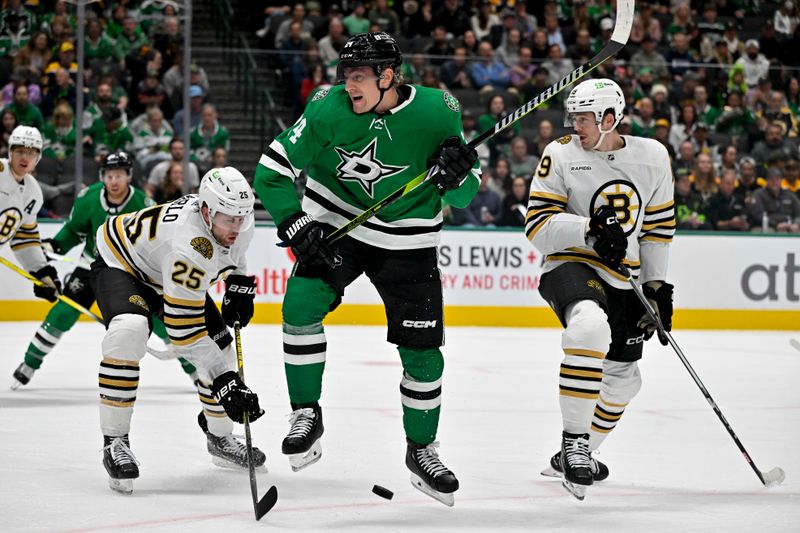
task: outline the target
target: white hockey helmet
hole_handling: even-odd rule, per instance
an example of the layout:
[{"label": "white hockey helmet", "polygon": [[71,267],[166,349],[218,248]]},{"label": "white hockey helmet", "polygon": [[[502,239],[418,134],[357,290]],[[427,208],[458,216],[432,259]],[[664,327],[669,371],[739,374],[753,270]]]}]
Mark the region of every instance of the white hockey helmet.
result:
[{"label": "white hockey helmet", "polygon": [[608,131],[613,130],[623,118],[625,106],[625,99],[622,91],[616,82],[605,78],[584,81],[577,85],[570,93],[565,103],[565,127],[571,127],[573,123],[573,114],[585,112],[591,112],[595,114],[596,123],[600,124],[607,111],[611,110],[614,115],[615,121],[613,126]]},{"label": "white hockey helmet", "polygon": [[9,152],[11,152],[14,147],[19,146],[36,149],[39,152],[36,160],[37,164],[41,158],[43,146],[43,142],[41,134],[35,127],[19,125],[12,132],[8,140]]},{"label": "white hockey helmet", "polygon": [[204,175],[201,181],[198,194],[201,206],[206,205],[209,211],[209,219],[208,226],[210,231],[215,221],[216,215],[221,213],[241,220],[240,232],[251,227],[254,220],[254,193],[243,175],[236,169],[232,167],[225,167],[210,170]]}]

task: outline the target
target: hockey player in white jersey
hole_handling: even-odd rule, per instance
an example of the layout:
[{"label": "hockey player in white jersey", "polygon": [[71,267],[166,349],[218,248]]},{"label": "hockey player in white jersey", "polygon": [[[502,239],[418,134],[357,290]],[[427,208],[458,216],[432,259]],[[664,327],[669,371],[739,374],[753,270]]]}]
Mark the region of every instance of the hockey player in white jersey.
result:
[{"label": "hockey player in white jersey", "polygon": [[655,329],[618,266],[623,263],[640,283],[668,332],[671,328],[673,286],[667,283],[668,248],[675,230],[672,175],[668,153],[656,140],[620,135],[616,129],[622,118],[625,102],[621,89],[611,79],[586,80],[572,90],[566,102],[566,123],[574,128],[574,135],[567,135],[547,145],[533,177],[525,229],[529,241],[546,256],[539,292],[556,313],[564,328],[561,341],[563,354],[559,377],[559,400],[563,421],[562,445],[543,474],[561,476],[564,487],[582,501],[587,486],[608,476],[608,468],[591,456],[620,419],[627,405],[640,389],[641,379],[637,363],[642,354],[643,342],[651,337]]},{"label": "hockey player in white jersey", "polygon": [[41,134],[36,128],[28,126],[17,126],[12,132],[9,138],[9,159],[0,158],[0,247],[9,243],[17,259],[27,271],[44,283],[43,287],[34,284],[34,294],[53,303],[62,289],[54,267],[49,265],[42,249],[37,221],[37,215],[43,204],[43,197],[39,184],[32,175],[40,159],[43,145]]},{"label": "hockey player in white jersey", "polygon": [[[247,276],[245,254],[253,236],[253,192],[243,176],[233,167],[210,170],[201,181],[198,195],[188,195],[170,203],[111,218],[98,229],[96,238],[98,257],[92,266],[92,284],[108,330],[102,344],[103,359],[99,371],[101,429],[104,437],[104,461],[112,490],[132,492],[132,480],[139,476],[138,464],[131,450],[129,430],[139,379],[139,361],[145,354],[145,346],[151,330],[151,312],[161,314],[176,353],[194,364],[199,372],[198,391],[203,409],[198,420],[207,437],[207,448],[215,463],[221,466],[247,466],[246,447],[232,435],[233,421],[243,422],[245,412],[252,422],[263,414],[256,395],[239,379],[231,335],[227,328],[237,321],[244,327],[252,317],[256,284],[254,276]],[[221,316],[206,290],[220,279],[227,280]],[[254,448],[256,466],[264,465],[266,456]]]}]

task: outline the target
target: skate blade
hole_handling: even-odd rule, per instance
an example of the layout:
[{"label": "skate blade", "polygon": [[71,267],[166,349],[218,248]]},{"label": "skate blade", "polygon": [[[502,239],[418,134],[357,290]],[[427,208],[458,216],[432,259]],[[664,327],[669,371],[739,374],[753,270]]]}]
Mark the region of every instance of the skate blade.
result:
[{"label": "skate blade", "polygon": [[561,478],[563,473],[551,467],[548,467],[541,471],[541,475],[546,477],[557,478]]},{"label": "skate blade", "polygon": [[411,472],[410,478],[412,485],[418,490],[449,507],[454,507],[454,493],[443,493],[433,489],[418,476]]},{"label": "skate blade", "polygon": [[118,479],[109,477],[109,487],[113,490],[125,494],[132,494],[133,490],[133,479]]},{"label": "skate blade", "polygon": [[[241,464],[216,456],[211,455],[212,463],[216,466],[226,469],[233,470],[237,470],[241,471],[250,469],[247,463]],[[265,464],[263,465],[254,467],[256,471],[262,473],[268,473],[268,470]]]},{"label": "skate blade", "polygon": [[321,459],[322,455],[321,444],[319,440],[317,440],[306,453],[288,455],[291,468],[295,473],[315,463]]},{"label": "skate blade", "polygon": [[562,479],[562,486],[579,501],[584,501],[588,485],[581,485],[573,483],[565,479]]}]

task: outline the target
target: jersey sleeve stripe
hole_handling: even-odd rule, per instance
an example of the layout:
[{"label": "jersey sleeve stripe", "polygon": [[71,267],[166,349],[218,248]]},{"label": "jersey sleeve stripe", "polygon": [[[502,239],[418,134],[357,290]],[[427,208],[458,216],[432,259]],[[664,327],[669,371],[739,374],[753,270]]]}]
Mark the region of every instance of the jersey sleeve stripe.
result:
[{"label": "jersey sleeve stripe", "polygon": [[676,224],[674,219],[669,219],[663,221],[651,223],[646,223],[642,225],[642,230],[647,232],[653,229],[659,228],[663,229],[672,230],[676,229]]},{"label": "jersey sleeve stripe", "polygon": [[31,241],[29,242],[24,242],[11,244],[11,249],[16,252],[23,249],[37,246],[41,246],[40,241]]},{"label": "jersey sleeve stripe", "polygon": [[647,235],[639,239],[641,240],[654,242],[671,243],[673,239],[672,235],[668,237],[667,236]]},{"label": "jersey sleeve stripe", "polygon": [[540,201],[557,204],[562,206],[566,208],[568,200],[567,197],[551,193],[541,191],[537,191],[530,194],[530,200]]},{"label": "jersey sleeve stripe", "polygon": [[268,150],[271,149],[286,161],[286,166],[292,170],[295,176],[299,176],[301,173],[301,169],[297,168],[292,164],[288,154],[285,147],[281,143],[274,139],[269,145]]},{"label": "jersey sleeve stripe", "polygon": [[[409,227],[399,226],[378,225],[368,221],[362,224],[364,227],[390,235],[400,235],[405,236],[425,234],[439,231],[444,223],[440,220],[436,225],[419,227],[407,226]],[[329,201],[314,190],[307,188],[304,197],[315,202],[327,210],[337,214],[350,220],[356,217],[359,213],[351,213],[344,209]]]},{"label": "jersey sleeve stripe", "polygon": [[186,346],[192,344],[196,342],[202,338],[207,336],[208,334],[207,330],[203,329],[195,334],[189,335],[185,337],[176,337],[170,334],[170,339],[172,343],[178,346]]},{"label": "jersey sleeve stripe", "polygon": [[24,231],[20,229],[14,234],[14,239],[33,239],[40,240],[40,235],[38,231]]},{"label": "jersey sleeve stripe", "polygon": [[122,256],[117,244],[111,236],[110,231],[111,221],[107,221],[103,226],[103,235],[106,244],[118,261],[128,273],[138,278],[138,277],[132,268]]},{"label": "jersey sleeve stripe", "polygon": [[674,207],[674,201],[670,201],[665,203],[657,205],[649,206],[645,207],[645,214],[650,215],[662,212],[666,212]]},{"label": "jersey sleeve stripe", "polygon": [[205,305],[205,299],[197,300],[192,300],[180,298],[177,298],[164,294],[163,297],[166,303],[173,307],[189,309],[204,309]]},{"label": "jersey sleeve stripe", "polygon": [[35,223],[27,224],[23,224],[20,226],[20,230],[27,231],[38,231],[38,223],[34,222]]}]

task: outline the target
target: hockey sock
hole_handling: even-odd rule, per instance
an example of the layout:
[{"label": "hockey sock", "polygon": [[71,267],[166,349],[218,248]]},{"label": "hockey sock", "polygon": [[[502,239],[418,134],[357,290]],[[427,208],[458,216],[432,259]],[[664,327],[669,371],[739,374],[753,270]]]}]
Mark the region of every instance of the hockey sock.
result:
[{"label": "hockey sock", "polygon": [[198,380],[196,385],[206,421],[208,433],[218,436],[222,436],[230,434],[233,429],[233,423],[227,416],[224,410],[213,397],[213,393]]},{"label": "hockey sock", "polygon": [[398,347],[404,371],[400,386],[401,398],[403,413],[403,425],[407,438],[420,445],[424,446],[431,443],[435,440],[439,421],[441,401],[441,389],[444,361],[439,348],[416,348]]},{"label": "hockey sock", "polygon": [[128,361],[104,357],[100,365],[99,377],[100,397],[100,417],[103,434],[109,436],[121,436],[129,433],[130,422],[139,382],[139,361]]},{"label": "hockey sock", "polygon": [[321,324],[299,327],[284,323],[283,330],[284,365],[290,399],[292,404],[303,404],[318,401],[321,396],[322,377],[324,372],[327,344],[324,330]]},{"label": "hockey sock", "polygon": [[336,291],[320,278],[308,278],[294,276],[287,281],[287,289],[282,308],[283,328],[284,365],[290,399],[292,404],[301,404],[314,402],[320,399],[323,373],[325,365],[327,345],[322,322],[338,298]]},{"label": "hockey sock", "polygon": [[45,356],[48,355],[58,342],[63,334],[71,329],[80,316],[79,312],[68,305],[59,301],[52,308],[43,322],[39,327],[28,347],[25,354],[25,363],[29,366],[35,369],[39,369]]},{"label": "hockey sock", "polygon": [[618,404],[605,401],[601,395],[597,401],[591,425],[590,434],[590,452],[599,448],[603,441],[614,428],[624,412],[626,404]]}]

